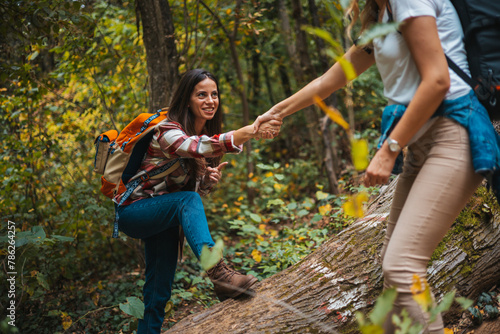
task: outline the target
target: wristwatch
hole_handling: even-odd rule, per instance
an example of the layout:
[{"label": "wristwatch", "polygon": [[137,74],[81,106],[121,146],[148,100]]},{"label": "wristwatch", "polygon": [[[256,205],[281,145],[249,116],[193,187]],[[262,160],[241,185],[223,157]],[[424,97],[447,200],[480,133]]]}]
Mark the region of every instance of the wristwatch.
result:
[{"label": "wristwatch", "polygon": [[398,142],[395,140],[389,137],[387,137],[387,141],[388,145],[390,151],[393,152],[397,153],[401,151],[402,149]]}]

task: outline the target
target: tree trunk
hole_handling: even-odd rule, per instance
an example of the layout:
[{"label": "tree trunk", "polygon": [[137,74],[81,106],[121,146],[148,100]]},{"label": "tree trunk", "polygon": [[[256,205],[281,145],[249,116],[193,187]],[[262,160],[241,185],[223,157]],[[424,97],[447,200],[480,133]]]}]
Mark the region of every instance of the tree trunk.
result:
[{"label": "tree trunk", "polygon": [[172,16],[168,1],[154,0],[136,0],[136,12],[142,23],[143,29],[143,39],[146,51],[147,64],[147,68],[149,76],[148,84],[149,98],[149,112],[154,112],[159,109],[168,105],[175,86],[178,81],[178,56],[175,41],[174,28]]},{"label": "tree trunk", "polygon": [[[166,333],[180,333],[358,333],[354,315],[357,311],[368,313],[381,291],[383,278],[379,253],[381,248],[387,219],[396,181],[393,181],[369,206],[365,217],[358,220],[346,229],[326,242],[314,252],[295,265],[259,283],[254,298],[246,297],[217,304],[204,312],[186,317]],[[438,300],[448,291],[456,289],[458,295],[473,298],[500,281],[500,216],[492,214],[489,219],[484,219],[473,224],[460,224],[453,227],[447,237],[447,242],[440,247],[444,251],[430,264],[428,278]],[[470,202],[481,210],[483,204],[478,200]]]},{"label": "tree trunk", "polygon": [[329,182],[329,192],[336,195],[340,194],[338,187],[338,182],[336,174],[336,171],[338,167],[338,158],[335,150],[333,149],[332,144],[334,141],[334,135],[330,128],[332,121],[328,116],[324,116],[321,120],[321,132],[323,137],[323,141],[325,148],[325,152],[324,163],[327,175]]}]

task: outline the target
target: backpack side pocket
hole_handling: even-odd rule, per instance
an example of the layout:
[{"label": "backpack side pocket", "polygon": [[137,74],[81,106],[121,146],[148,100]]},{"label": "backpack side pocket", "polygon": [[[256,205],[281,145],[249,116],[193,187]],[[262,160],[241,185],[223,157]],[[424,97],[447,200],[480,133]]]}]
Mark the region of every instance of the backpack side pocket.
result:
[{"label": "backpack side pocket", "polygon": [[114,143],[114,141],[118,135],[118,132],[115,130],[110,130],[100,135],[96,138],[94,143],[96,150],[94,164],[94,172],[100,174],[104,174],[105,169],[106,165],[108,159],[109,151]]}]

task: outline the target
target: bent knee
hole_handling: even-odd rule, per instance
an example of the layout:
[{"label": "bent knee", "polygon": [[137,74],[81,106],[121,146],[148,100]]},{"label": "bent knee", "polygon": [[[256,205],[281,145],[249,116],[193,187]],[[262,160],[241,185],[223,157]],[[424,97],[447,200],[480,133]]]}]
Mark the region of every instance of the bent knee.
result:
[{"label": "bent knee", "polygon": [[184,200],[185,204],[189,207],[195,208],[196,207],[202,207],[203,209],[203,205],[201,197],[197,192],[192,191],[188,191],[183,195],[185,196]]}]

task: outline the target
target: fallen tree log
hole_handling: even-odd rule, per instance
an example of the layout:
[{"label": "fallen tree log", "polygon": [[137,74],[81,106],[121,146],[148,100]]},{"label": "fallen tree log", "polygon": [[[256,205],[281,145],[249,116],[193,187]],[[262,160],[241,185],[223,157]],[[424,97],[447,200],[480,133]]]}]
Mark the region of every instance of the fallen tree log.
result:
[{"label": "fallen tree log", "polygon": [[[382,288],[382,275],[380,253],[387,219],[396,181],[395,180],[370,203],[365,217],[360,219],[322,245],[314,252],[293,266],[257,284],[255,296],[226,301],[215,305],[207,310],[184,318],[166,333],[183,333],[358,333],[354,314],[358,311],[368,314]],[[456,289],[457,295],[472,298],[500,282],[500,215],[494,212],[480,199],[475,198],[454,225],[434,254],[432,262],[428,269],[428,278],[438,300],[447,292]]]}]

